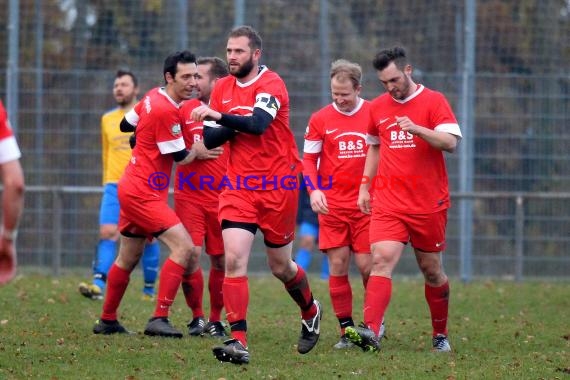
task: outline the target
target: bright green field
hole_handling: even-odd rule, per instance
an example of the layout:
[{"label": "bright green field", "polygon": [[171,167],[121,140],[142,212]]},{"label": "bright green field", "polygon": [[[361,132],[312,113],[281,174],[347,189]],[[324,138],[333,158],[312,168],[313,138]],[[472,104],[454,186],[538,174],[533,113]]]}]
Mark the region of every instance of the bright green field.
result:
[{"label": "bright green field", "polygon": [[[75,289],[81,277],[67,276],[56,279],[37,275],[23,275],[0,290],[0,379],[311,379],[570,379],[570,283],[545,283],[477,282],[465,285],[457,281],[451,283],[450,336],[453,354],[430,353],[430,325],[427,306],[423,297],[423,284],[418,280],[395,281],[391,306],[386,317],[387,337],[380,353],[364,353],[357,349],[340,352],[331,348],[338,339],[337,321],[331,309],[326,282],[312,277],[313,291],[324,307],[321,341],[308,355],[297,354],[295,346],[300,329],[299,311],[277,280],[270,276],[250,278],[250,305],[248,318],[251,364],[244,366],[216,362],[210,350],[217,342],[209,338],[191,338],[187,336],[180,340],[147,337],[141,334],[155,304],[139,300],[140,277],[134,277],[121,308],[123,325],[140,333],[135,336],[94,336],[90,329],[100,313],[101,303],[82,298]],[[181,330],[191,315],[180,296],[174,305],[171,320]],[[355,296],[355,323],[361,320],[362,288],[359,279],[352,280]]]}]

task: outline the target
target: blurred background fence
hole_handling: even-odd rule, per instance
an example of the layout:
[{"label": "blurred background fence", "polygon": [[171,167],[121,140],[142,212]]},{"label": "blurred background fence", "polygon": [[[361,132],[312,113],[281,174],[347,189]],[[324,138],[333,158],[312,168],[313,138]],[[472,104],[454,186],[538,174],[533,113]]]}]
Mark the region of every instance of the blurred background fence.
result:
[{"label": "blurred background fence", "polygon": [[[301,149],[303,133],[310,114],[330,101],[328,71],[331,60],[343,57],[361,63],[365,72],[364,97],[371,99],[382,91],[370,62],[379,49],[400,44],[407,48],[415,69],[415,80],[447,94],[465,134],[458,153],[446,156],[454,200],[449,219],[448,249],[444,257],[448,272],[465,280],[482,276],[569,278],[570,269],[570,0],[435,0],[427,2],[408,0],[186,0],[0,0],[0,70],[0,97],[4,100],[24,155],[22,160],[29,189],[19,237],[19,262],[24,266],[44,268],[56,274],[66,268],[89,268],[98,238],[97,216],[100,197],[101,173],[99,119],[104,112],[114,106],[111,91],[115,70],[127,66],[139,76],[143,92],[162,83],[162,62],[171,51],[188,48],[198,55],[217,55],[224,58],[227,32],[236,24],[250,24],[260,31],[264,41],[263,62],[283,76],[291,97],[291,125]],[[413,256],[407,255],[398,268],[399,273],[417,274]],[[264,270],[265,262],[259,241],[251,265],[253,270]]]}]

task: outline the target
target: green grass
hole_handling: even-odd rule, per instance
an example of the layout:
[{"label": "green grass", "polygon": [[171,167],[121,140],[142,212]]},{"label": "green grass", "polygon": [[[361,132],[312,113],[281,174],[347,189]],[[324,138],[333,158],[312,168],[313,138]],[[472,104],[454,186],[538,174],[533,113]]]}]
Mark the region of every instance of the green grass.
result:
[{"label": "green grass", "polygon": [[[271,276],[250,278],[250,304],[248,317],[251,364],[244,366],[216,362],[210,349],[218,342],[208,338],[191,338],[187,336],[180,340],[147,337],[140,333],[135,336],[94,336],[91,329],[101,310],[101,303],[84,299],[75,289],[81,277],[67,276],[56,279],[37,275],[23,275],[0,290],[0,379],[268,379],[570,379],[570,283],[543,283],[477,282],[467,285],[452,281],[450,319],[450,336],[453,354],[430,353],[430,323],[423,293],[423,285],[418,279],[395,281],[391,306],[387,315],[387,337],[379,354],[364,353],[357,349],[338,352],[331,347],[338,339],[338,324],[331,309],[326,282],[311,277],[314,293],[322,302],[324,309],[321,340],[315,349],[307,355],[297,354],[295,346],[300,328],[299,312],[278,281]],[[155,304],[139,301],[140,277],[134,277],[120,310],[122,323],[128,328],[142,332]],[[177,298],[170,317],[174,325],[182,329],[190,316],[181,296]],[[359,279],[352,280],[355,296],[355,323],[362,319],[362,290]]]}]

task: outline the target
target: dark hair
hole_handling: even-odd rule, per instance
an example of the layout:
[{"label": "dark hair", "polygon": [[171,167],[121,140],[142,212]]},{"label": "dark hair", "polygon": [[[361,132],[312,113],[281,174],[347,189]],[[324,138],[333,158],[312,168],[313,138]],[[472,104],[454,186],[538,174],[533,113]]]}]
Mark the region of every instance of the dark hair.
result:
[{"label": "dark hair", "polygon": [[372,63],[374,68],[379,71],[383,70],[393,61],[399,70],[403,71],[408,62],[406,55],[406,51],[401,47],[397,46],[390,49],[386,49],[381,51],[377,53]]},{"label": "dark hair", "polygon": [[228,67],[225,61],[218,57],[200,57],[196,60],[198,65],[210,64],[209,75],[215,78],[221,78],[229,75]]},{"label": "dark hair", "polygon": [[138,80],[136,76],[130,71],[125,69],[120,69],[116,71],[115,79],[120,78],[124,76],[129,76],[133,79],[132,80],[135,88],[136,87],[138,86]]},{"label": "dark hair", "polygon": [[187,50],[182,51],[178,51],[169,55],[164,61],[163,74],[164,77],[169,72],[174,79],[177,70],[177,66],[179,62],[184,64],[189,63],[196,63],[196,58],[194,54]]},{"label": "dark hair", "polygon": [[258,49],[262,50],[262,40],[258,32],[252,27],[248,25],[243,25],[235,28],[230,32],[228,37],[230,38],[243,37],[247,37],[249,40],[249,47],[253,50],[251,51]]}]

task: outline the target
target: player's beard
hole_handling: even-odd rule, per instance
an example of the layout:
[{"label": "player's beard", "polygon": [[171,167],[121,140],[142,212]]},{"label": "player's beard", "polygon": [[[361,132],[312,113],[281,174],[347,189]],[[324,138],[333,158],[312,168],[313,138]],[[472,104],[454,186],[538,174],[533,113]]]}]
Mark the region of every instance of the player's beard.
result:
[{"label": "player's beard", "polygon": [[391,96],[395,99],[399,100],[403,100],[407,98],[407,97],[411,95],[410,91],[412,83],[411,78],[406,75],[404,77],[404,82],[401,87],[396,90],[398,91],[393,91],[391,92]]},{"label": "player's beard", "polygon": [[230,66],[230,71],[232,75],[239,79],[243,78],[249,75],[255,66],[253,60],[253,55],[251,55],[249,60],[238,67],[238,68],[235,72],[231,72],[231,70],[236,67],[234,66]]},{"label": "player's beard", "polygon": [[121,107],[125,107],[132,103],[133,100],[135,95],[134,94],[130,94],[128,95],[123,95],[121,99],[116,100],[118,105]]}]

